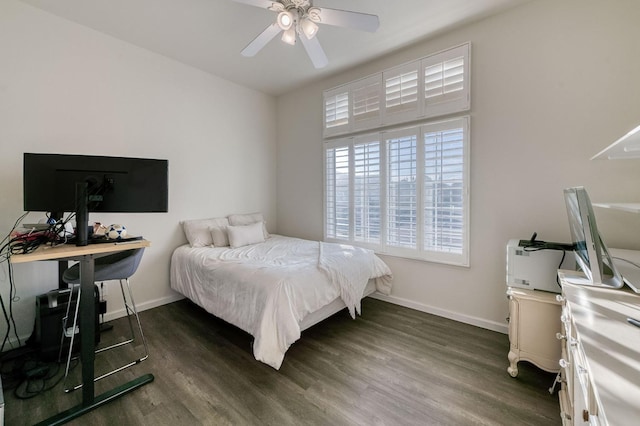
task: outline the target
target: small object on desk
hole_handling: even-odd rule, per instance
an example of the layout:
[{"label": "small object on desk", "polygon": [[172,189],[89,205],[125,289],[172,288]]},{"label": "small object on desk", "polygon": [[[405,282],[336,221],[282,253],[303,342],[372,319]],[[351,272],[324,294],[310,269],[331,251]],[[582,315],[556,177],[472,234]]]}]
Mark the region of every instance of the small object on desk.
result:
[{"label": "small object on desk", "polygon": [[630,317],[628,317],[627,320],[628,323],[637,327],[640,327],[640,320],[635,319]]},{"label": "small object on desk", "polygon": [[139,241],[143,237],[135,237],[131,238],[122,240],[116,240],[115,243],[116,245],[120,245],[134,243]]},{"label": "small object on desk", "polygon": [[123,239],[127,237],[127,230],[125,226],[121,224],[113,224],[108,227],[108,229],[105,235],[110,239]]},{"label": "small object on desk", "polygon": [[118,239],[112,239],[102,236],[104,237],[98,237],[89,239],[88,244],[116,244],[138,241],[142,240],[144,238],[141,236],[128,236],[124,238]]}]

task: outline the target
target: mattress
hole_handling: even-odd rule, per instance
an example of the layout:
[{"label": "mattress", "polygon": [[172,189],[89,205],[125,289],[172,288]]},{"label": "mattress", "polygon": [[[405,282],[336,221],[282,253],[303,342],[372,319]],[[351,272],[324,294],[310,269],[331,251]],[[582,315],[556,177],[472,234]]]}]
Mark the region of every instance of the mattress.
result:
[{"label": "mattress", "polygon": [[392,276],[388,266],[371,251],[346,245],[305,240],[277,235],[273,235],[264,242],[237,248],[192,247],[185,245],[178,247],[172,255],[171,268],[171,287],[214,315],[246,331],[254,337],[253,350],[255,358],[277,369],[281,366],[286,351],[292,343],[300,338],[301,327],[307,327],[321,320],[324,314],[317,314],[319,320],[310,315],[333,303],[332,308],[324,308],[328,311],[339,309],[340,303],[347,307],[353,318],[359,312],[361,299],[370,280],[375,284],[375,289],[385,294],[390,294]]}]

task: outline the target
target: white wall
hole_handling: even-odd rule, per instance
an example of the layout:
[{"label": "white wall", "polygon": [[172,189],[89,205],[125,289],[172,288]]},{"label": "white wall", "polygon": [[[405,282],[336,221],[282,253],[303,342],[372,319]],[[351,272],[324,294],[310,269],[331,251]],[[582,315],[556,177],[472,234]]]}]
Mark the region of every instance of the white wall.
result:
[{"label": "white wall", "polygon": [[[152,242],[133,281],[137,304],[146,309],[178,298],[169,288],[169,266],[172,249],[186,241],[178,222],[183,219],[222,216],[232,213],[263,211],[271,231],[275,231],[276,123],[274,98],[229,82],[12,0],[1,0],[0,8],[0,235],[5,236],[22,212],[22,152],[70,153],[157,158],[169,160],[169,212],[160,214],[91,214],[90,221],[125,223],[131,233],[142,235]],[[31,333],[35,309],[34,296],[57,286],[56,263],[14,265],[18,299],[13,307],[19,334],[23,337]],[[0,266],[0,293],[8,304],[8,279],[5,264]],[[108,284],[109,308],[116,311],[121,308],[113,282]],[[26,221],[37,221],[43,214],[32,214]],[[5,320],[0,320],[0,334],[6,331]]]},{"label": "white wall", "polygon": [[[640,202],[640,161],[589,161],[590,157],[640,123],[640,56],[638,52],[640,4],[637,0],[537,0],[494,17],[463,27],[337,76],[295,91],[278,98],[278,231],[284,234],[321,240],[323,231],[322,140],[322,90],[341,84],[467,41],[472,43],[471,176],[471,268],[462,268],[384,256],[395,275],[395,287],[389,300],[496,330],[505,331],[508,308],[505,293],[505,244],[511,238],[527,238],[536,230],[539,239],[566,242],[570,240],[562,192],[563,187],[585,185],[594,201]],[[609,246],[640,249],[640,215],[606,210],[597,210],[599,227]]]}]

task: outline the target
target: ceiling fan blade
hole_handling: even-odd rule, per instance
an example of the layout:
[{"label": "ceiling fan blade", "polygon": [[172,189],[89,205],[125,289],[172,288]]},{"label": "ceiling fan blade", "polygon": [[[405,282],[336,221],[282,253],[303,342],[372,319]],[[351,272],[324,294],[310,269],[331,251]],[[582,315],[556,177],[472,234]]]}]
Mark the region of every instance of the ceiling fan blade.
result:
[{"label": "ceiling fan blade", "polygon": [[324,8],[318,8],[320,17],[319,23],[330,25],[350,28],[370,32],[375,32],[379,27],[379,19],[377,15],[349,11],[336,9]]},{"label": "ceiling fan blade", "polygon": [[274,1],[266,0],[232,0],[232,1],[258,7],[267,9],[273,5]]},{"label": "ceiling fan blade", "polygon": [[312,39],[308,39],[304,34],[299,37],[303,45],[315,68],[323,68],[328,64],[328,60],[326,55],[322,47],[319,42],[317,37],[313,37]]},{"label": "ceiling fan blade", "polygon": [[241,51],[241,54],[246,57],[251,57],[255,55],[270,41],[283,30],[275,23],[268,27],[252,41]]}]

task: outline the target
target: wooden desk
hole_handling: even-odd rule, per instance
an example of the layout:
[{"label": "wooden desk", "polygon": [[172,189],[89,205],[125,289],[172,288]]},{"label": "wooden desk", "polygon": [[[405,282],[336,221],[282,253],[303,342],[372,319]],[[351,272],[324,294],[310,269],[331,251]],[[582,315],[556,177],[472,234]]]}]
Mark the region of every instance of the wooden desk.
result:
[{"label": "wooden desk", "polygon": [[117,252],[149,247],[151,242],[143,240],[124,243],[108,243],[94,244],[80,247],[73,245],[62,245],[54,247],[43,246],[28,254],[12,255],[10,259],[11,263],[16,264],[37,261],[50,261],[73,260],[79,261],[80,267],[81,294],[80,299],[80,328],[82,335],[80,352],[82,367],[82,403],[45,420],[39,424],[54,425],[63,424],[117,398],[126,394],[154,380],[153,374],[146,374],[95,397],[94,387],[95,329],[94,273],[94,262],[96,258]]}]

